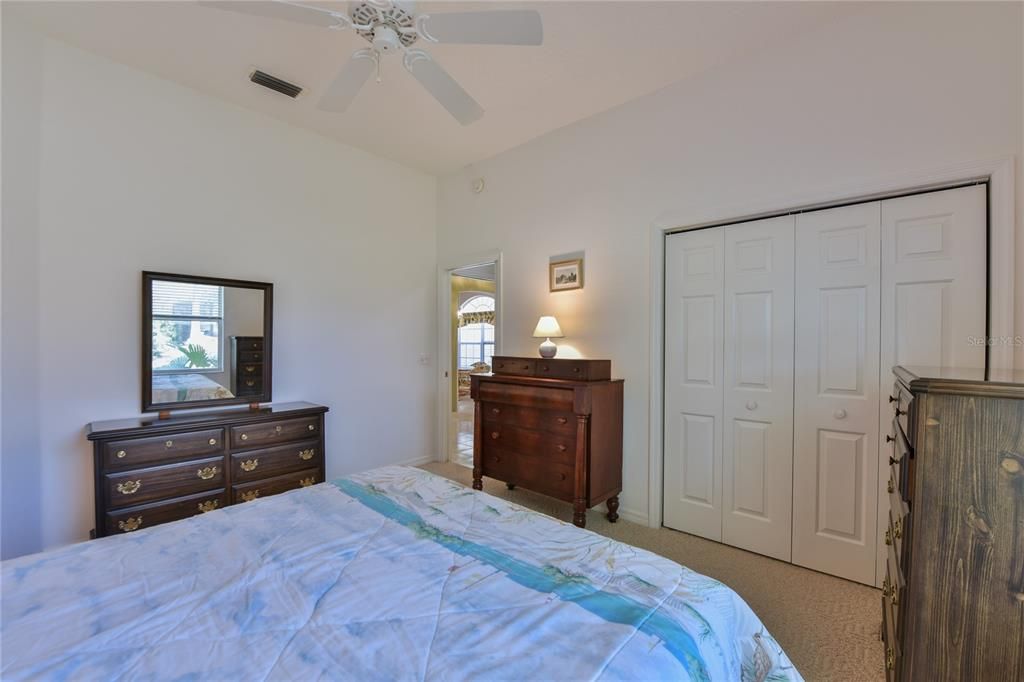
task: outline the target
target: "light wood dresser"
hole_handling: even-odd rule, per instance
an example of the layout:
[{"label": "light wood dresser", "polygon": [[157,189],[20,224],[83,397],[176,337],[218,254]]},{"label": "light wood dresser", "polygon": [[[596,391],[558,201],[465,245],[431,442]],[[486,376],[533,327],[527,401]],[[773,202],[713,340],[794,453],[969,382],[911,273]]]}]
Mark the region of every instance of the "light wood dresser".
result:
[{"label": "light wood dresser", "polygon": [[985,370],[953,370],[895,367],[896,382],[890,397],[894,409],[889,440],[892,446],[886,494],[889,500],[889,521],[884,540],[888,558],[882,598],[882,632],[887,680],[901,680],[1005,682],[1024,680],[1024,373],[985,376]]},{"label": "light wood dresser", "polygon": [[475,403],[473,487],[482,490],[482,477],[486,476],[506,482],[510,489],[517,485],[573,504],[575,525],[585,527],[587,509],[606,501],[609,521],[616,521],[622,482],[622,435],[623,381],[610,378],[611,363],[607,360],[544,359],[509,357],[493,357],[493,374],[471,375],[471,396]]},{"label": "light wood dresser", "polygon": [[94,537],[133,531],[324,481],[324,416],[329,408],[309,403],[289,403],[254,409],[243,408],[159,419],[150,417],[90,423],[86,435],[94,445],[95,504],[96,524]]}]

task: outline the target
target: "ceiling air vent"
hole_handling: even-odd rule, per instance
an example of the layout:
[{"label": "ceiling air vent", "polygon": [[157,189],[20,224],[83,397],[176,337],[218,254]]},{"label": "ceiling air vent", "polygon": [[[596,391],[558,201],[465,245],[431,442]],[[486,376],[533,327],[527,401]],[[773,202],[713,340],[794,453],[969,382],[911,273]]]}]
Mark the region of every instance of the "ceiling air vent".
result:
[{"label": "ceiling air vent", "polygon": [[285,95],[294,99],[302,91],[301,87],[275,77],[262,71],[256,70],[251,74],[250,79],[252,82]]}]

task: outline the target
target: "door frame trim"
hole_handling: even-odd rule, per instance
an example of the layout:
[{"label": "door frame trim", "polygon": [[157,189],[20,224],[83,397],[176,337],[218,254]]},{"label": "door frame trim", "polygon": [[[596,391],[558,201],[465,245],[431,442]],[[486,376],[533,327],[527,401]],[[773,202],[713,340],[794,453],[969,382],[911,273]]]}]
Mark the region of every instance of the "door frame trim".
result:
[{"label": "door frame trim", "polygon": [[[665,238],[671,233],[763,218],[794,212],[821,209],[843,204],[873,201],[905,194],[944,189],[974,182],[988,182],[988,243],[989,333],[991,337],[1014,338],[1015,190],[1016,157],[1003,156],[933,169],[896,174],[798,192],[784,197],[764,197],[744,203],[706,207],[701,206],[667,210],[650,223],[650,361],[648,493],[648,526],[657,528],[663,526],[664,406],[664,336]],[[998,369],[1014,369],[1014,350],[1012,344],[989,347],[989,366]]]},{"label": "door frame trim", "polygon": [[448,461],[448,408],[451,398],[451,379],[445,376],[445,372],[455,370],[449,366],[452,349],[448,323],[451,303],[450,284],[449,278],[453,270],[493,262],[495,266],[495,355],[500,354],[503,345],[502,338],[504,326],[502,322],[502,252],[496,249],[486,251],[471,253],[451,257],[438,264],[437,287],[437,304],[435,321],[438,326],[436,341],[438,364],[436,399],[437,407],[435,420],[436,428],[434,461],[444,462]]}]

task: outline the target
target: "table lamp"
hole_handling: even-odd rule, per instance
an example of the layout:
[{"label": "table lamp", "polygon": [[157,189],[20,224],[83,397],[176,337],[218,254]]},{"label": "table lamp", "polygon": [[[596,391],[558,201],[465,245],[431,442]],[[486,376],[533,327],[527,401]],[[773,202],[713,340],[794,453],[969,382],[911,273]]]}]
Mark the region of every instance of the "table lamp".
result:
[{"label": "table lamp", "polygon": [[551,316],[542,316],[539,320],[537,325],[533,333],[533,338],[543,338],[546,340],[539,346],[539,353],[542,358],[554,358],[558,350],[556,344],[551,341],[551,338],[563,338],[564,335],[555,317]]}]

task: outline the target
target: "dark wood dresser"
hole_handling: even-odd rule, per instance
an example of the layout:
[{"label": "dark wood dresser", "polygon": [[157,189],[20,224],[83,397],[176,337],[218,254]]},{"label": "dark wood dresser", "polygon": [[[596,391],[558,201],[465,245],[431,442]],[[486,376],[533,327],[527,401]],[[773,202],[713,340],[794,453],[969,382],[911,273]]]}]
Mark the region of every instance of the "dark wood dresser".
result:
[{"label": "dark wood dresser", "polygon": [[231,389],[236,397],[253,397],[257,399],[263,395],[264,383],[264,344],[263,337],[249,336],[231,336],[232,358]]},{"label": "dark wood dresser", "polygon": [[610,379],[611,361],[493,357],[493,374],[471,375],[471,396],[475,402],[473,487],[482,490],[482,476],[505,481],[510,489],[517,485],[574,504],[574,525],[584,527],[588,508],[607,501],[609,521],[617,521],[622,476],[623,381]]},{"label": "dark wood dresser", "polygon": [[94,445],[96,537],[131,531],[192,516],[232,504],[244,502],[324,481],[324,416],[329,408],[309,403],[289,403],[254,409],[243,408],[159,419],[146,417],[89,424],[86,435]]},{"label": "dark wood dresser", "polygon": [[1024,373],[985,377],[985,370],[951,370],[895,367],[896,382],[890,399],[895,410],[888,439],[892,445],[886,494],[889,500],[889,524],[884,538],[888,559],[882,599],[882,632],[887,680],[969,681],[1002,682],[1024,679]]}]

